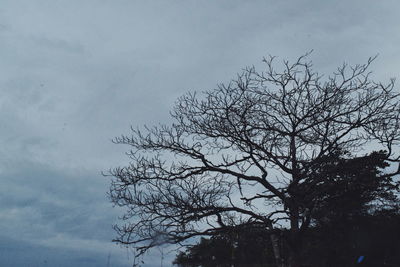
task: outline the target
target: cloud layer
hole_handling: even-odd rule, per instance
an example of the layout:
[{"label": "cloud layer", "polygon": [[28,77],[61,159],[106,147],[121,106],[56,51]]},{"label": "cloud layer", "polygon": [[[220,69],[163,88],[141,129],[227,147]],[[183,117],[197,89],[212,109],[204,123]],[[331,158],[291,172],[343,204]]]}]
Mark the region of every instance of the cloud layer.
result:
[{"label": "cloud layer", "polygon": [[[113,209],[106,198],[109,182],[100,172],[127,162],[124,152],[129,148],[114,145],[109,141],[115,136],[129,132],[130,125],[156,124],[170,121],[168,113],[177,97],[189,90],[204,90],[213,88],[217,83],[230,81],[243,67],[253,64],[260,67],[262,57],[271,54],[283,58],[292,59],[312,49],[315,67],[322,72],[331,72],[344,61],[351,63],[364,63],[369,56],[380,55],[372,68],[378,81],[399,76],[400,55],[398,49],[400,34],[397,13],[400,7],[397,1],[293,1],[177,1],[107,1],[103,0],[67,1],[40,0],[6,1],[0,6],[0,215],[0,265],[15,266],[106,266],[110,255],[110,266],[128,266],[132,259],[127,257],[127,251],[110,243],[114,234],[111,227],[122,210]],[[159,266],[160,260],[157,251],[147,257],[147,265]]]}]

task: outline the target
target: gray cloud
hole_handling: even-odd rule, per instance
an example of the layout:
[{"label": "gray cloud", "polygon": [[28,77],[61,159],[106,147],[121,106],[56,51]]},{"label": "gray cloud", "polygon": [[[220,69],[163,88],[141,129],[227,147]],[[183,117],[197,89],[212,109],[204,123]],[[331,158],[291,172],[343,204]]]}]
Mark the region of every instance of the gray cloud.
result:
[{"label": "gray cloud", "polygon": [[[400,35],[397,13],[400,6],[396,1],[340,1],[330,2],[313,0],[303,1],[166,1],[90,0],[80,1],[27,0],[23,1],[3,1],[0,10],[0,164],[0,246],[5,253],[0,255],[0,265],[21,266],[28,262],[42,263],[46,259],[48,266],[98,266],[105,263],[109,252],[122,260],[113,266],[129,266],[126,251],[110,243],[114,234],[110,227],[121,211],[111,207],[106,197],[109,181],[100,175],[101,171],[128,162],[123,153],[129,148],[112,145],[110,139],[122,133],[129,133],[129,125],[156,124],[170,121],[168,113],[176,98],[188,90],[205,90],[215,87],[217,83],[229,81],[243,67],[253,64],[260,67],[262,57],[270,54],[292,59],[312,49],[315,67],[322,72],[331,72],[344,61],[351,63],[364,62],[370,55],[381,54],[373,66],[375,76],[379,81],[398,76],[400,57],[398,50]],[[147,264],[159,265],[159,252],[147,255]]]}]

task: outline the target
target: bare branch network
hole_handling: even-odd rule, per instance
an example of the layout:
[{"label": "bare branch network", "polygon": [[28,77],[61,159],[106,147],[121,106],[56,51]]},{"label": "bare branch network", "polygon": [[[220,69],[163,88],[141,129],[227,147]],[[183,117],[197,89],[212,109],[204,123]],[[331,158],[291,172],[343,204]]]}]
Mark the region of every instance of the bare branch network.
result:
[{"label": "bare branch network", "polygon": [[[375,58],[370,58],[366,64],[351,66],[343,65],[330,77],[324,78],[315,71],[306,54],[293,63],[286,61],[277,66],[273,57],[264,58],[265,70],[259,73],[254,67],[247,68],[230,83],[200,94],[189,93],[178,99],[172,113],[175,123],[139,130],[133,129],[132,136],[122,136],[115,139],[115,143],[130,145],[131,165],[113,169],[110,173],[113,178],[110,194],[113,204],[127,208],[121,225],[115,227],[118,233],[117,243],[135,246],[142,252],[152,247],[166,243],[179,243],[195,236],[213,235],[236,226],[255,226],[273,229],[285,220],[295,236],[310,225],[319,196],[317,185],[324,177],[315,180],[313,173],[315,164],[341,151],[355,154],[375,148],[384,151],[385,159],[396,164],[400,156],[395,154],[394,146],[398,144],[400,138],[399,123],[400,98],[394,87],[394,79],[385,84],[371,80],[368,68]],[[312,193],[305,202],[304,185]],[[392,176],[399,173],[398,170],[381,176]]]}]

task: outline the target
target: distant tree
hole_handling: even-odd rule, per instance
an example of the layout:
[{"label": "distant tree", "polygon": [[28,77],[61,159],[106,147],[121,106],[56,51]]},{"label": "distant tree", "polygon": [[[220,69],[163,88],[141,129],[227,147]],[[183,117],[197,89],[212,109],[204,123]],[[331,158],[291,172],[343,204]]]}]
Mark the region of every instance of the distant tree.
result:
[{"label": "distant tree", "polygon": [[[331,76],[324,79],[312,67],[306,56],[302,56],[292,64],[285,60],[281,68],[275,66],[273,57],[263,59],[267,69],[258,73],[253,66],[246,69],[232,82],[201,94],[190,93],[179,98],[172,113],[175,123],[142,129],[133,129],[132,136],[122,136],[115,139],[116,143],[129,145],[131,149],[130,156],[132,161],[129,165],[112,169],[110,175],[114,176],[110,190],[110,196],[113,204],[127,208],[121,225],[115,226],[118,236],[115,241],[125,245],[132,245],[142,253],[148,249],[166,243],[176,244],[197,236],[213,236],[226,231],[235,225],[256,226],[271,230],[287,225],[289,232],[289,267],[301,266],[304,243],[304,233],[310,225],[317,203],[305,203],[304,190],[312,194],[320,190],[325,178],[315,184],[313,169],[316,163],[342,151],[356,155],[373,147],[384,151],[384,160],[393,163],[399,163],[399,157],[395,152],[400,136],[400,96],[394,89],[394,81],[384,84],[372,81],[368,68],[373,59],[369,59],[366,64],[350,67],[343,65]],[[277,263],[282,262],[275,236],[271,236]],[[390,173],[382,174],[380,178],[399,174],[400,170],[396,168]]]},{"label": "distant tree", "polygon": [[231,231],[224,232],[209,239],[201,238],[197,244],[188,248],[185,252],[180,252],[175,259],[174,263],[181,267],[229,267],[233,266],[238,267],[257,267],[274,266],[274,259],[273,252],[269,235],[265,228],[243,228],[238,227],[230,229]]}]

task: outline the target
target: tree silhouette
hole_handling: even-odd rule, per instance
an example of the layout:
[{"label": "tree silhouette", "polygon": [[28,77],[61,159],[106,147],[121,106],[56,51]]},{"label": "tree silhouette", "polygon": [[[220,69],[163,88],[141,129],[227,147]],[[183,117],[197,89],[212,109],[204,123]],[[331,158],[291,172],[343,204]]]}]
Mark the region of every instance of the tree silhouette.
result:
[{"label": "tree silhouette", "polygon": [[[127,208],[121,224],[114,227],[119,236],[114,240],[122,244],[134,246],[142,253],[148,249],[164,243],[181,243],[195,236],[212,236],[228,231],[235,225],[257,226],[272,230],[286,225],[290,233],[288,242],[290,267],[300,267],[304,233],[309,228],[314,212],[318,211],[318,197],[311,198],[311,203],[306,202],[303,190],[317,195],[325,178],[316,179],[314,174],[315,164],[344,150],[355,155],[368,150],[371,145],[383,150],[384,160],[397,164],[399,158],[394,149],[399,140],[399,94],[395,92],[393,79],[387,85],[371,80],[368,68],[373,59],[369,59],[366,64],[350,67],[344,64],[331,76],[324,79],[313,68],[306,55],[291,63],[284,61],[281,67],[275,65],[273,57],[264,59],[266,69],[262,72],[257,72],[254,67],[246,69],[232,82],[201,94],[189,93],[179,98],[171,114],[175,121],[170,125],[132,129],[132,136],[122,136],[115,139],[116,143],[129,145],[131,162],[128,166],[118,167],[109,172],[114,177],[110,190],[110,198],[115,205]],[[281,262],[275,236],[271,236],[276,262]],[[381,178],[398,174],[400,170],[395,170],[391,173],[382,174]]]},{"label": "tree silhouette", "polygon": [[383,151],[377,151],[368,155],[354,158],[348,157],[345,152],[340,155],[331,155],[328,157],[323,157],[319,162],[315,162],[310,174],[309,179],[299,186],[299,190],[303,196],[301,210],[303,214],[312,211],[312,221],[317,224],[344,222],[345,223],[353,217],[370,214],[373,210],[389,210],[398,208],[396,192],[398,186],[394,181],[392,176],[384,175],[383,170],[390,166],[385,160],[387,154]]},{"label": "tree silhouette", "polygon": [[270,266],[274,266],[274,259],[271,241],[265,228],[243,228],[237,231],[225,232],[218,235],[214,236],[209,239],[201,238],[198,244],[192,246],[185,252],[180,252],[173,263],[183,267],[195,267],[199,266],[206,267],[229,267],[233,266],[238,267],[249,267]]}]

